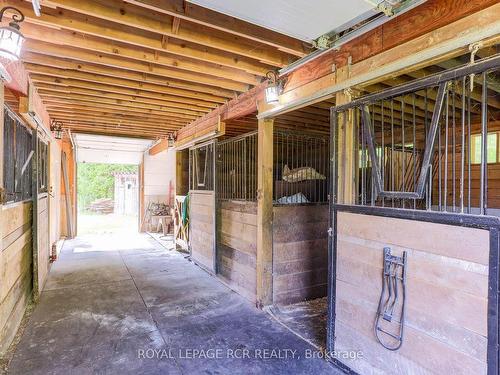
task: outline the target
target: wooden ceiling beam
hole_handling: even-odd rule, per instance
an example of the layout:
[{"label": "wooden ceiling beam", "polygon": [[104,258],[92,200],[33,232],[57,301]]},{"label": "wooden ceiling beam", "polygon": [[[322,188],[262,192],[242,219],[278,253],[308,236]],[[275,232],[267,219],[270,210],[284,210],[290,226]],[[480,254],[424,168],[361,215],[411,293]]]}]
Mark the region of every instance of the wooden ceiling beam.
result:
[{"label": "wooden ceiling beam", "polygon": [[96,127],[91,125],[83,124],[76,124],[75,122],[71,129],[73,133],[77,133],[99,135],[104,135],[108,136],[111,135],[133,137],[135,138],[150,139],[154,140],[166,136],[169,132],[146,132],[136,133],[132,130],[126,129],[117,129],[110,127],[102,126],[104,127]]},{"label": "wooden ceiling beam", "polygon": [[125,0],[126,2],[147,8],[154,11],[164,13],[175,17],[222,31],[233,34],[240,37],[247,38],[259,43],[263,43],[299,57],[305,56],[312,49],[303,42],[288,36],[221,13],[181,0],[166,1],[162,0]]},{"label": "wooden ceiling beam", "polygon": [[104,121],[100,122],[96,122],[92,120],[84,120],[86,119],[79,120],[69,119],[65,121],[67,122],[62,121],[63,125],[63,128],[74,129],[74,124],[83,124],[94,127],[112,127],[115,129],[127,129],[132,132],[139,134],[144,132],[148,133],[152,133],[171,134],[174,130],[170,128],[164,127],[148,127],[140,126],[136,124],[131,125],[129,124],[108,122]]},{"label": "wooden ceiling beam", "polygon": [[[69,61],[65,62],[59,62],[59,66],[52,58],[44,58],[42,57],[25,63],[26,69],[30,72],[41,74],[45,74],[57,77],[68,78],[74,77],[76,72],[81,72],[94,75],[105,76],[112,78],[118,78],[122,80],[139,82],[143,85],[147,84],[151,84],[185,90],[228,98],[232,97],[233,93],[229,91],[207,86],[184,83],[180,84],[164,78],[118,69],[106,68],[95,66],[88,64],[84,65]],[[74,70],[71,68],[77,68]]]},{"label": "wooden ceiling beam", "polygon": [[167,86],[129,80],[121,78],[100,75],[77,71],[71,71],[60,69],[45,69],[41,70],[34,65],[30,71],[28,67],[26,67],[30,74],[30,79],[34,82],[47,82],[56,85],[73,85],[77,87],[82,87],[91,88],[95,83],[96,87],[106,86],[108,91],[113,92],[117,89],[119,90],[123,89],[136,91],[150,95],[167,95],[176,96],[180,99],[187,98],[203,101],[210,105],[215,105],[224,103],[227,99],[220,96],[196,92],[188,90],[173,88]]},{"label": "wooden ceiling beam", "polygon": [[[59,113],[61,114],[55,113],[54,118],[58,120],[63,122],[63,125],[69,126],[72,121],[85,121],[100,124],[124,125],[139,126],[143,125],[152,129],[162,129],[172,131],[178,130],[178,125],[170,123],[167,121],[160,122],[156,121],[143,122],[130,120],[126,120],[114,117],[106,116],[101,116],[90,114],[86,115],[80,114],[71,114]],[[65,123],[69,121],[69,124]]]},{"label": "wooden ceiling beam", "polygon": [[66,91],[55,88],[45,88],[39,87],[38,92],[45,97],[58,97],[78,101],[85,101],[106,104],[111,104],[126,107],[130,107],[142,110],[154,110],[160,112],[173,112],[180,113],[197,117],[202,115],[210,111],[206,108],[203,108],[186,105],[182,105],[178,103],[163,102],[159,104],[144,103],[128,97],[120,98],[113,97],[113,94],[103,93],[99,94],[75,92]]},{"label": "wooden ceiling beam", "polygon": [[[168,123],[177,127],[178,128],[187,122],[185,121],[180,121],[174,118],[156,116],[148,114],[143,116],[134,116],[138,113],[130,112],[131,113],[99,108],[86,108],[82,107],[66,108],[50,107],[49,112],[53,117],[59,119],[60,116],[73,116],[80,119],[88,118],[88,114],[97,115],[101,118],[117,118],[118,120],[125,119],[132,121],[137,124],[144,124],[147,122],[162,124]],[[141,118],[143,122],[136,122]],[[121,116],[123,117],[116,117]]]},{"label": "wooden ceiling beam", "polygon": [[189,89],[219,95],[225,92],[225,95],[234,96],[233,91],[240,92],[246,91],[249,87],[248,85],[222,79],[190,73],[162,67],[157,67],[147,64],[140,63],[132,60],[123,59],[115,57],[110,57],[81,50],[77,50],[71,51],[67,50],[66,53],[62,53],[58,56],[47,55],[48,51],[42,54],[28,51],[24,52],[22,58],[23,62],[59,68],[83,71],[107,75],[116,75],[135,80],[141,80],[145,78],[145,81],[167,83],[174,87]]},{"label": "wooden ceiling beam", "polygon": [[62,123],[63,128],[67,128],[72,129],[72,125],[75,123],[84,123],[95,126],[112,126],[116,128],[128,128],[138,133],[146,131],[153,132],[169,133],[172,134],[179,128],[178,124],[157,123],[151,120],[150,124],[134,122],[135,123],[115,121],[111,118],[106,118],[98,119],[94,117],[74,116],[62,114],[55,114],[57,120]]},{"label": "wooden ceiling beam", "polygon": [[44,102],[47,108],[53,110],[58,109],[73,109],[75,110],[80,109],[88,111],[97,111],[110,112],[120,114],[126,114],[139,115],[162,118],[175,119],[183,119],[182,123],[194,117],[170,112],[163,112],[141,109],[143,108],[124,107],[95,103],[83,103],[68,101],[61,102],[57,99],[44,97]]},{"label": "wooden ceiling beam", "polygon": [[22,0],[0,0],[1,6],[14,6],[23,12],[26,18],[25,22],[51,27],[55,29],[62,29],[84,34],[137,46],[141,48],[147,48],[162,52],[190,58],[197,60],[242,70],[252,74],[263,75],[272,66],[244,57],[238,57],[231,53],[210,48],[202,48],[198,45],[191,43],[169,40],[164,36],[113,23],[62,9],[53,9],[43,6],[41,17],[36,17],[31,4]]},{"label": "wooden ceiling beam", "polygon": [[145,113],[150,110],[155,111],[158,113],[163,113],[167,114],[169,113],[177,115],[187,119],[193,119],[197,118],[203,114],[174,108],[160,108],[155,106],[144,104],[139,105],[139,103],[129,102],[119,100],[103,98],[99,98],[77,94],[67,94],[54,92],[50,92],[43,90],[39,90],[39,93],[44,101],[55,100],[70,103],[92,103],[95,105],[99,105],[103,107],[107,106],[111,106],[125,110],[134,111]]},{"label": "wooden ceiling beam", "polygon": [[282,52],[263,45],[257,45],[253,42],[227,33],[221,33],[203,26],[186,23],[176,26],[174,24],[174,17],[169,17],[134,5],[126,4],[121,1],[107,0],[105,5],[93,0],[46,0],[45,4],[54,6],[119,24],[176,38],[185,41],[194,43],[254,59],[278,67],[283,67],[289,64],[292,60],[288,54]]},{"label": "wooden ceiling beam", "polygon": [[104,97],[112,99],[122,100],[139,103],[155,105],[195,111],[200,112],[208,112],[211,108],[202,107],[195,104],[187,104],[179,102],[175,102],[139,97],[135,95],[129,95],[119,94],[112,92],[108,92],[103,90],[68,87],[55,85],[41,82],[37,82],[36,86],[38,89],[55,92],[70,94],[80,94],[100,98]]},{"label": "wooden ceiling beam", "polygon": [[238,82],[254,85],[259,82],[262,76],[248,73],[241,70],[201,61],[177,56],[147,48],[142,48],[115,41],[63,30],[56,30],[52,28],[34,24],[26,23],[23,27],[23,34],[27,39],[22,49],[27,49],[37,52],[44,53],[42,46],[51,51],[54,56],[61,55],[61,49],[63,46],[81,49],[113,56],[124,58],[171,68],[178,70],[219,77]]}]

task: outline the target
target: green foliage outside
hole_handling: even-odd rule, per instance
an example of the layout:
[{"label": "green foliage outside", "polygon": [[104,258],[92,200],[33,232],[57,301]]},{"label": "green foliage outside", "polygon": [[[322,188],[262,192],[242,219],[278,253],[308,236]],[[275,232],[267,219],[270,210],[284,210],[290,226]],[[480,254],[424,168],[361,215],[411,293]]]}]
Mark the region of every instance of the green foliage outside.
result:
[{"label": "green foliage outside", "polygon": [[77,185],[78,207],[80,211],[84,211],[89,204],[97,199],[104,198],[114,198],[114,177],[113,173],[118,172],[137,172],[138,169],[136,165],[112,164],[88,163],[78,163],[77,168]]}]

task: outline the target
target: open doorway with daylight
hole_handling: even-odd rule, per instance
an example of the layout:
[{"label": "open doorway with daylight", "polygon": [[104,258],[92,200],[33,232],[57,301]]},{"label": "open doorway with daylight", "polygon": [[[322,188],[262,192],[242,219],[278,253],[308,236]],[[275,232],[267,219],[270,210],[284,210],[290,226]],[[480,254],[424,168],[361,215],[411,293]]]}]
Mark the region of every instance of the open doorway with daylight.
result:
[{"label": "open doorway with daylight", "polygon": [[136,165],[125,164],[77,163],[78,227],[78,235],[124,232],[136,232],[138,228],[138,169]]},{"label": "open doorway with daylight", "polygon": [[138,232],[139,226],[140,189],[139,166],[142,161],[144,151],[149,147],[151,141],[127,138],[98,136],[94,135],[76,134],[74,138],[77,151],[77,229],[78,235],[87,235],[121,233],[128,234]]}]

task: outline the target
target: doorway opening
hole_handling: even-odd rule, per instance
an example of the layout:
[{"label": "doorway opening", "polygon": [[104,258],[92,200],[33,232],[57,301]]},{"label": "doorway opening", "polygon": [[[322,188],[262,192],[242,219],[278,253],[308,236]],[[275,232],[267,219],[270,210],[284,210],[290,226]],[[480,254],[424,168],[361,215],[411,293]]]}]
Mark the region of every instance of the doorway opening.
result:
[{"label": "doorway opening", "polygon": [[92,234],[133,233],[138,232],[139,189],[138,166],[129,164],[80,163],[79,163],[77,167],[78,226],[78,235]]}]

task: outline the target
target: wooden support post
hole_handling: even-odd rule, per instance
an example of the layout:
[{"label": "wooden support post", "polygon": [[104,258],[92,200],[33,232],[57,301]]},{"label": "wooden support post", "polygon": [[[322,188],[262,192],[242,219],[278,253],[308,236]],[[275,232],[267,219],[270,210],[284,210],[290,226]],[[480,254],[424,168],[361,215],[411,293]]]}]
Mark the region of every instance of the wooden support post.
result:
[{"label": "wooden support post", "polygon": [[[4,92],[4,83],[0,79],[0,252],[3,248],[3,243],[2,245],[4,235],[3,230],[3,222],[2,211],[1,207],[4,203],[4,200],[6,197],[4,189],[4,178],[3,174],[4,156],[4,104],[5,97]],[[0,256],[1,259],[1,253]]]},{"label": "wooden support post", "polygon": [[[4,88],[4,82],[0,80],[0,207],[3,203],[3,200],[5,191],[3,190],[4,186],[3,174],[4,156],[4,116],[4,103],[5,99]],[[0,235],[0,243],[2,237]]]},{"label": "wooden support post", "polygon": [[[354,164],[356,159],[353,150],[354,146],[354,124],[353,111],[350,110],[343,114],[339,114],[338,123],[339,128],[338,135],[338,152],[339,158],[337,187],[338,185],[338,203],[349,204],[354,204],[355,184]],[[346,104],[352,100],[352,93],[346,90],[336,93],[336,105]],[[336,77],[338,81],[343,81],[349,79],[349,66],[338,69]]]},{"label": "wooden support post", "polygon": [[257,194],[257,243],[256,266],[256,294],[257,306],[261,308],[272,303],[273,299],[272,272],[273,240],[272,238],[273,228],[273,201],[272,197],[273,191],[273,135],[274,119],[260,119],[258,122],[258,153],[257,176],[258,185]]}]

